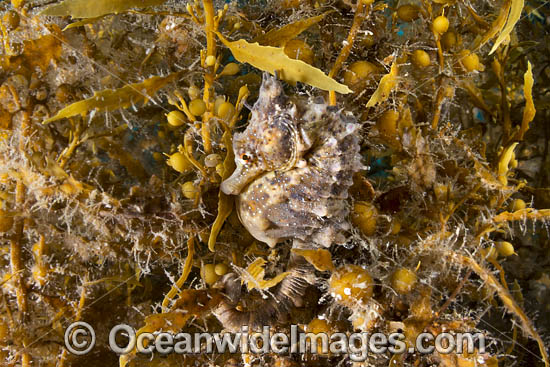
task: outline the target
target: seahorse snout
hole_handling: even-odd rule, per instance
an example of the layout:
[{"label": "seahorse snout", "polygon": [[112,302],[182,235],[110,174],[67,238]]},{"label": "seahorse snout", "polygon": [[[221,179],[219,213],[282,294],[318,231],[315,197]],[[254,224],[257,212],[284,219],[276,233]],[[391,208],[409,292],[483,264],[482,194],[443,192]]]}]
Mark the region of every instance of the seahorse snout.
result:
[{"label": "seahorse snout", "polygon": [[261,172],[262,174],[262,169],[258,167],[248,167],[241,165],[237,164],[236,168],[232,175],[222,182],[221,186],[221,190],[227,195],[239,195],[246,186],[257,177]]}]

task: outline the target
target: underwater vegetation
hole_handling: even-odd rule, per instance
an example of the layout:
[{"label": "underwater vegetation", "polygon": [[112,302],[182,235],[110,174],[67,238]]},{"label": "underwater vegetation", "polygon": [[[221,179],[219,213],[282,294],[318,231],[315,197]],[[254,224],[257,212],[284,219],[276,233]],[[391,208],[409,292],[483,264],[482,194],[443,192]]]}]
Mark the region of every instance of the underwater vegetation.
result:
[{"label": "underwater vegetation", "polygon": [[[0,3],[0,354],[1,366],[457,366],[549,366],[550,310],[550,4],[541,0],[234,0],[13,0]],[[486,350],[451,354],[437,353],[369,354],[364,361],[354,361],[348,353],[237,353],[145,355],[134,350],[119,356],[109,349],[109,330],[122,322],[142,332],[235,332],[245,325],[253,332],[268,324],[272,331],[289,333],[291,325],[314,333],[402,332],[409,347],[421,332],[481,332],[486,338]],[[71,354],[64,345],[65,329],[78,320],[94,326],[97,342],[88,355]]]}]

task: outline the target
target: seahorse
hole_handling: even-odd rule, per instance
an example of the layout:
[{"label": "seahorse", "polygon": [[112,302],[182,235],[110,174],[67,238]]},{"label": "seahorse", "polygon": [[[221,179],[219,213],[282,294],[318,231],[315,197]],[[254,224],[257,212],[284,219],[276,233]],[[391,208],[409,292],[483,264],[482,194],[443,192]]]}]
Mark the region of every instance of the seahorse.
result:
[{"label": "seahorse", "polygon": [[346,238],[344,234],[350,227],[347,218],[349,209],[346,201],[353,174],[361,168],[359,138],[357,133],[360,127],[353,116],[342,112],[337,107],[309,100],[294,102],[284,94],[282,83],[265,72],[258,99],[252,109],[249,124],[243,132],[235,134],[233,140],[236,168],[232,175],[222,183],[221,190],[226,194],[237,195],[237,212],[242,223],[255,238],[266,243],[271,247],[284,239],[293,239],[295,247],[327,247],[345,242]]},{"label": "seahorse", "polygon": [[[352,115],[344,113],[336,107],[310,100],[292,100],[284,94],[282,83],[265,72],[258,98],[252,109],[249,123],[244,131],[233,136],[236,168],[232,175],[222,183],[221,190],[227,195],[237,195],[237,212],[241,222],[254,237],[272,247],[283,240],[293,239],[293,247],[309,248],[328,247],[346,242],[345,232],[349,230],[347,197],[353,174],[362,168],[358,132],[360,126]],[[297,255],[292,254],[287,267],[289,274],[270,292],[267,299],[243,293],[238,274],[229,273],[218,282],[217,287],[222,289],[226,297],[213,312],[226,329],[235,330],[246,324],[252,329],[271,324],[286,317],[293,307],[300,306],[307,287],[315,282],[314,269]],[[243,311],[236,307],[240,301],[246,307]]]}]

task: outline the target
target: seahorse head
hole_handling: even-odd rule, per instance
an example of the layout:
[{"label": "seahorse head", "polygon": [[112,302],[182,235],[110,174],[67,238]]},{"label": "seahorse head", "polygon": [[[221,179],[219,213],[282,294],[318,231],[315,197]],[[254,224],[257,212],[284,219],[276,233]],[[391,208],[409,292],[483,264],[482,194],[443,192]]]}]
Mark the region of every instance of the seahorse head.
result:
[{"label": "seahorse head", "polygon": [[233,148],[235,155],[236,168],[232,175],[222,183],[221,188],[225,194],[238,195],[246,185],[265,172],[291,169],[297,160],[299,142],[296,124],[296,108],[283,93],[281,84],[273,77],[264,75],[264,79],[260,90],[259,97],[252,110],[249,125],[242,133],[236,133],[233,138]]}]

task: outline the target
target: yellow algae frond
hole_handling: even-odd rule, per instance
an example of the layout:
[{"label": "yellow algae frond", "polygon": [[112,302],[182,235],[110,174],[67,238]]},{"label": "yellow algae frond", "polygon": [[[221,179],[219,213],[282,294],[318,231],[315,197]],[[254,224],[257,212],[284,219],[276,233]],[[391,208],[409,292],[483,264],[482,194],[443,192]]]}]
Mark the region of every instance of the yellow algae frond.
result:
[{"label": "yellow algae frond", "polygon": [[533,96],[532,92],[534,81],[532,71],[532,66],[530,62],[528,62],[528,68],[524,75],[524,90],[523,88],[525,99],[525,108],[523,114],[522,121],[520,129],[518,133],[518,139],[522,140],[525,133],[529,128],[529,123],[534,119],[536,112],[535,106],[533,100]]},{"label": "yellow algae frond", "polygon": [[176,72],[165,77],[155,76],[138,83],[128,84],[121,88],[115,90],[109,89],[94,93],[94,96],[84,100],[76,102],[62,109],[54,116],[43,121],[44,124],[70,117],[80,115],[86,116],[91,110],[104,111],[110,111],[122,108],[128,108],[141,101],[145,104],[157,91],[169,83],[175,81],[182,73]]},{"label": "yellow algae frond", "polygon": [[498,173],[498,179],[503,185],[507,185],[507,174],[510,168],[510,163],[514,157],[514,150],[518,143],[514,143],[509,146],[505,148],[500,157],[498,164],[497,175]]},{"label": "yellow algae frond", "polygon": [[322,20],[329,12],[326,12],[318,16],[298,20],[298,21],[288,24],[280,28],[269,31],[267,33],[256,38],[253,41],[266,46],[271,46],[282,47],[287,42],[293,39],[310,27]]},{"label": "yellow algae frond", "polygon": [[312,250],[306,249],[299,249],[295,248],[291,251],[303,257],[319,271],[331,271],[335,268],[332,262],[330,251],[323,249]]},{"label": "yellow algae frond", "polygon": [[246,270],[242,275],[243,283],[245,282],[249,291],[253,289],[258,289],[263,290],[268,289],[276,285],[284,279],[290,272],[284,272],[279,274],[273,278],[268,280],[264,280],[265,272],[264,265],[266,264],[266,260],[262,258],[258,258],[248,266]]},{"label": "yellow algae frond", "polygon": [[506,23],[510,9],[511,5],[511,0],[506,0],[502,6],[498,16],[493,22],[490,28],[476,43],[474,48],[476,49],[482,46],[499,33],[503,28]]},{"label": "yellow algae frond", "polygon": [[383,76],[380,82],[378,87],[367,103],[366,107],[372,107],[379,103],[387,100],[391,92],[397,85],[398,67],[395,61],[392,65],[389,73]]},{"label": "yellow algae frond", "polygon": [[[208,241],[208,247],[210,251],[214,252],[217,237],[225,221],[229,216],[233,209],[233,204],[234,200],[232,196],[227,195],[220,190],[219,189],[218,198],[218,213],[212,227]],[[228,178],[235,168],[234,153],[231,144],[232,139],[230,131],[228,129],[223,136],[223,140],[227,150],[227,154],[224,160],[223,165],[222,179],[224,180]]]},{"label": "yellow algae frond", "polygon": [[81,0],[66,0],[58,4],[51,5],[40,13],[40,15],[59,16],[70,16],[74,18],[93,18],[102,16],[108,14],[115,14],[123,12],[132,8],[142,8],[152,6],[157,6],[162,4],[167,0],[99,0],[95,1]]},{"label": "yellow algae frond", "polygon": [[300,82],[328,91],[335,91],[344,94],[353,92],[347,86],[339,83],[325,74],[319,69],[312,66],[302,61],[289,58],[284,52],[282,48],[278,48],[269,46],[262,46],[257,43],[250,43],[242,39],[232,42],[226,39],[218,32],[218,36],[224,45],[230,49],[235,59],[243,63],[247,63],[261,70],[266,71],[272,74],[279,73],[280,77],[286,81],[291,83]]},{"label": "yellow algae frond", "polygon": [[518,21],[519,21],[524,4],[524,0],[512,0],[511,7],[506,23],[494,44],[489,54],[489,55],[493,53],[509,36]]}]

